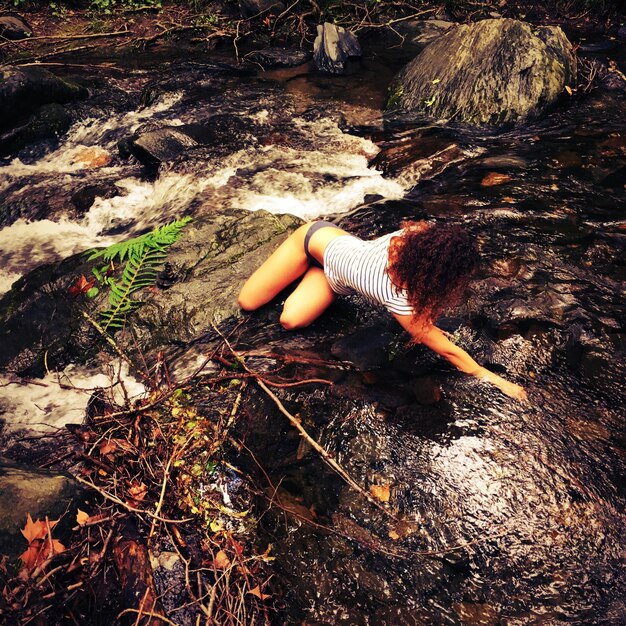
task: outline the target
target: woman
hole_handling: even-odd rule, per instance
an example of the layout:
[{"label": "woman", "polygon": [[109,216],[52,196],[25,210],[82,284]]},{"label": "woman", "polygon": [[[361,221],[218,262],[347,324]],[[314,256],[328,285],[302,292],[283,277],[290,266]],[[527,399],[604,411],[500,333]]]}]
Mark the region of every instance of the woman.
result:
[{"label": "woman", "polygon": [[279,322],[287,329],[305,327],[318,318],[337,296],[358,293],[384,306],[417,343],[422,343],[446,359],[461,371],[494,385],[510,397],[526,400],[526,393],[522,387],[506,380],[476,363],[466,352],[454,344],[434,323],[443,309],[458,301],[479,261],[475,244],[467,232],[457,226],[431,225],[424,222],[405,222],[402,229],[371,241],[363,241],[329,222],[317,221],[301,226],[257,269],[244,285],[239,296],[239,304],[244,310],[252,311],[267,303],[292,282],[301,277],[301,281],[285,302]]}]

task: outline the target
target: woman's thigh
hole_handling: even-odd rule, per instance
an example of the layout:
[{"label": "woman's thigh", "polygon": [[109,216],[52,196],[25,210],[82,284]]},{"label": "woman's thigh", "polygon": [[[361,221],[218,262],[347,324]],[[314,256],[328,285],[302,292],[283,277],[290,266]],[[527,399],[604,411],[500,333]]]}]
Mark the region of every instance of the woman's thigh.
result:
[{"label": "woman's thigh", "polygon": [[305,224],[292,233],[249,278],[244,285],[239,296],[239,305],[246,310],[254,310],[271,300],[286,287],[306,272],[309,266],[309,262],[304,251],[304,238],[310,224]]},{"label": "woman's thigh", "polygon": [[330,287],[322,269],[312,266],[305,274],[298,286],[286,300],[283,309],[280,320],[281,324],[287,329],[293,329],[308,326],[328,308],[335,298],[335,294]]}]

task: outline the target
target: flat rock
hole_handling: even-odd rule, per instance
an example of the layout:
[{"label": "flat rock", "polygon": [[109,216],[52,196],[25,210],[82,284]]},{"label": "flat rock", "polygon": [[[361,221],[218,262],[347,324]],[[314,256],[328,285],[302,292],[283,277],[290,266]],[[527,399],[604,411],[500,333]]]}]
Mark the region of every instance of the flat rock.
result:
[{"label": "flat rock", "polygon": [[271,49],[258,50],[247,55],[246,59],[261,65],[264,69],[268,69],[288,67],[295,67],[307,63],[312,57],[311,52],[294,48],[269,48]]},{"label": "flat rock", "polygon": [[[27,469],[11,466],[0,465],[0,553],[15,557],[27,549],[27,543],[20,531],[24,526],[30,513],[33,520],[43,520],[46,516],[51,520],[60,519],[67,511],[68,507],[84,493],[83,488],[68,477],[41,470]],[[61,537],[62,529],[56,529],[53,537]],[[69,526],[73,525],[68,514]]]},{"label": "flat rock", "polygon": [[[236,300],[241,286],[252,273],[302,220],[293,216],[230,209],[197,219],[186,227],[180,240],[171,247],[167,258],[170,269],[166,289],[155,288],[141,295],[146,302],[137,312],[133,323],[142,351],[189,341],[210,330],[213,322],[218,323],[241,314]],[[69,289],[82,275],[89,276],[95,262],[89,262],[82,253],[59,262],[39,267],[17,281],[0,300],[0,368],[20,375],[39,376],[43,374],[45,353],[50,369],[66,366],[70,362],[83,362],[94,347],[94,331],[84,320],[81,311],[85,306],[94,315],[101,301],[72,296]]]},{"label": "flat rock", "polygon": [[361,329],[336,341],[331,348],[332,355],[341,360],[351,362],[359,369],[364,370],[388,364],[390,360],[390,348],[395,336],[392,332],[380,327],[371,327],[369,328]]}]

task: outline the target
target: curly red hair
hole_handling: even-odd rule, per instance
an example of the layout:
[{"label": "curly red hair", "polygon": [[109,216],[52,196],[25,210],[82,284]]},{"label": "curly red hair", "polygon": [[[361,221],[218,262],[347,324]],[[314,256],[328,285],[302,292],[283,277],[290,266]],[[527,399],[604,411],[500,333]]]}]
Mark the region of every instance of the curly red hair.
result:
[{"label": "curly red hair", "polygon": [[392,238],[389,250],[388,274],[396,287],[406,289],[408,300],[416,315],[426,324],[433,323],[443,310],[458,302],[479,263],[478,249],[472,236],[460,226],[447,224],[429,224],[421,220],[420,222],[402,222],[403,235]]}]

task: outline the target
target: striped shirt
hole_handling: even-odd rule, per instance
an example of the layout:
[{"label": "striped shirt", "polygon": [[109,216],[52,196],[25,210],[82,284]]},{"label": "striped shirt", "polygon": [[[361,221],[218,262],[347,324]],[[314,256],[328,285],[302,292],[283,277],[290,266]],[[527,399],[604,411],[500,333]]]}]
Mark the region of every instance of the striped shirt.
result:
[{"label": "striped shirt", "polygon": [[371,301],[382,305],[393,314],[413,316],[413,311],[407,299],[406,290],[394,286],[387,272],[389,246],[392,237],[401,235],[403,231],[399,230],[370,241],[365,241],[351,235],[344,235],[331,240],[324,251],[324,273],[333,291],[340,295],[360,294]]}]

